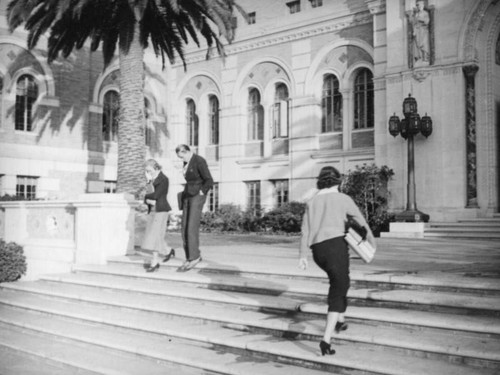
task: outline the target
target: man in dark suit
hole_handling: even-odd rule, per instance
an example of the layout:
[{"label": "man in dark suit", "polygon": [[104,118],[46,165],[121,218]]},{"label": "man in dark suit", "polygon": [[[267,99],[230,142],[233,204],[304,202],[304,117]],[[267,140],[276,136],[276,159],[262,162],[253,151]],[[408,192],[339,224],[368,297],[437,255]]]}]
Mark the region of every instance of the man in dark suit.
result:
[{"label": "man in dark suit", "polygon": [[181,270],[189,270],[202,260],[199,247],[199,229],[202,210],[206,199],[206,195],[213,186],[213,180],[206,161],[203,157],[195,154],[191,151],[188,145],[182,144],[176,147],[176,153],[179,158],[183,160],[183,173],[186,180],[186,184],[180,200],[182,204],[183,215],[182,222],[182,234],[183,244],[186,255],[186,262],[182,265]]}]

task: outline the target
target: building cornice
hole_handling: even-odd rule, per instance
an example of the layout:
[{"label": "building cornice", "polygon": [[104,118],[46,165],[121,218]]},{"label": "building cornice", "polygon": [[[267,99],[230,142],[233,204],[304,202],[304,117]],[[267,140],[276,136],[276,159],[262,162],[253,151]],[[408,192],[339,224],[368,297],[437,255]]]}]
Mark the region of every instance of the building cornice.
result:
[{"label": "building cornice", "polygon": [[[350,27],[366,24],[373,22],[373,15],[366,9],[356,13],[325,21],[320,21],[315,23],[289,30],[272,33],[227,45],[225,47],[226,56],[229,56],[248,51],[303,39],[324,34],[330,33]],[[185,61],[187,65],[206,60],[206,49],[202,49],[195,52],[185,54]],[[181,61],[172,65],[174,68],[183,66]]]}]

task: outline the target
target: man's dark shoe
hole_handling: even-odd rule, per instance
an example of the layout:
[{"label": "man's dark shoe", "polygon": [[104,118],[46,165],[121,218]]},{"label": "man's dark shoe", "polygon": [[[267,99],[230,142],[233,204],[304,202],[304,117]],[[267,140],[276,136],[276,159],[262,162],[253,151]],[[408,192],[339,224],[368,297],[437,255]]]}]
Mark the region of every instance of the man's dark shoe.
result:
[{"label": "man's dark shoe", "polygon": [[198,263],[202,261],[202,259],[203,258],[199,257],[195,259],[190,261],[189,262],[183,269],[185,270],[183,271],[187,271],[195,267]]}]

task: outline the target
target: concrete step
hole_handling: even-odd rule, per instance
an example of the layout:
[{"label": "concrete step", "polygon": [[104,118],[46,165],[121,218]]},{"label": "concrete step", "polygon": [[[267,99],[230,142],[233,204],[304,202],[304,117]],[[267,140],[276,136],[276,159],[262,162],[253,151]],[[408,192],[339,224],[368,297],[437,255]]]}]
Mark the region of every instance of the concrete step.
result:
[{"label": "concrete step", "polygon": [[[9,337],[24,343],[30,341],[22,330],[17,330],[9,326],[5,326],[2,331],[2,338],[0,338],[0,373],[3,375],[64,375],[72,374],[87,375],[96,375],[97,373],[93,371],[89,371],[60,363],[48,358],[29,354],[24,351],[20,351],[6,346],[2,346],[4,342],[7,342]],[[23,349],[23,346],[18,345],[15,347]],[[13,342],[8,346],[14,346]],[[14,329],[14,335],[12,332]]]},{"label": "concrete step", "polygon": [[500,240],[500,220],[497,218],[479,218],[477,219],[461,220],[457,222],[440,222],[430,223],[425,227],[424,238],[452,238],[475,239]]},{"label": "concrete step", "polygon": [[[197,352],[207,347],[225,355],[235,353],[241,355],[250,353],[267,358],[267,366],[279,360],[282,365],[277,367],[288,374],[313,373],[311,369],[346,372],[359,371],[369,374],[417,374],[428,373],[429,367],[437,374],[493,374],[496,369],[494,362],[488,364],[489,369],[465,366],[469,364],[480,363],[483,367],[486,361],[467,357],[459,360],[456,352],[452,363],[428,356],[424,358],[417,356],[401,356],[401,349],[387,348],[380,350],[371,345],[337,339],[335,347],[339,355],[323,357],[317,355],[317,341],[306,340],[301,337],[286,340],[266,334],[253,332],[234,324],[217,325],[187,320],[172,320],[149,310],[131,310],[122,306],[115,308],[104,305],[83,304],[76,301],[60,301],[42,296],[30,295],[19,296],[12,293],[10,299],[18,299],[19,305],[14,307],[10,304],[3,307],[0,318],[3,323],[21,327],[52,335],[136,353],[148,357],[155,353],[154,358],[166,360],[158,354],[158,347],[167,353],[168,361],[178,363],[180,357],[172,357],[169,346],[174,345],[178,352],[183,345],[190,346],[190,352]],[[478,353],[491,350],[490,355],[498,351],[496,346],[490,342],[481,344],[478,340],[475,345],[482,345],[472,350]],[[135,293],[137,303],[142,307],[155,305],[148,296],[145,301]],[[106,295],[109,303],[116,297],[117,291]],[[455,337],[448,349],[452,351],[457,350]],[[204,313],[213,313],[208,305],[202,306]],[[261,372],[254,367],[256,373],[275,374],[267,369]],[[393,332],[393,335],[386,333],[386,338],[392,337],[397,339],[399,333]],[[220,366],[215,367],[204,367],[222,373]],[[309,369],[290,367],[293,362]],[[440,348],[440,338],[435,338],[435,346]],[[9,296],[4,295],[1,299],[8,303]],[[163,306],[170,306],[172,301],[164,301]],[[225,364],[224,368],[229,369],[233,363]],[[353,326],[353,331],[363,331]],[[205,363],[215,363],[212,358]],[[84,295],[76,293],[81,300]],[[198,362],[191,360],[191,365]],[[8,290],[1,294],[9,294]],[[415,339],[420,335],[414,334]]]},{"label": "concrete step", "polygon": [[437,231],[439,230],[444,231],[457,232],[464,231],[470,233],[480,233],[495,234],[500,233],[500,225],[473,225],[463,224],[457,223],[453,224],[432,224],[428,227],[425,228],[425,231]]},{"label": "concrete step", "polygon": [[[63,278],[60,285],[51,282],[19,283],[23,285],[13,288],[5,288],[1,299],[2,303],[20,308],[93,320],[102,315],[94,311],[76,310],[79,302],[110,305],[116,307],[166,314],[172,319],[189,319],[226,325],[249,331],[270,333],[276,337],[292,337],[319,341],[321,337],[326,307],[309,304],[303,304],[298,308],[301,312],[319,314],[312,318],[296,312],[297,301],[274,297],[266,302],[260,295],[234,293],[228,298],[227,294],[216,291],[201,291],[200,301],[192,300],[193,295],[201,290],[185,287],[177,292],[178,296],[186,295],[186,299],[167,297],[162,291],[178,288],[170,283],[133,280],[135,288],[120,277],[113,281],[100,279],[104,283],[99,286],[97,282],[99,278],[93,280],[92,286],[86,286],[80,275]],[[435,314],[417,314],[405,312],[371,309],[365,313],[362,308],[356,308],[348,315],[351,319],[351,327],[348,335],[337,335],[336,340],[400,350],[404,348],[407,353],[411,352],[415,356],[433,357],[453,362],[461,362],[479,364],[490,367],[495,366],[494,362],[500,361],[500,355],[493,354],[500,351],[500,336],[484,341],[484,332],[493,333],[488,327],[500,326],[500,319],[468,318],[461,320],[458,316],[442,328],[438,323],[446,321],[446,316]],[[456,349],[456,338],[460,327],[466,327],[470,324],[461,334],[460,349]],[[245,301],[258,301],[257,309],[250,310]],[[44,307],[46,297],[59,297],[62,300],[52,300],[49,307]],[[385,315],[391,317],[389,322],[383,319],[376,321],[376,317]],[[221,295],[214,299],[204,294]],[[29,293],[25,296],[14,292],[24,291]],[[73,310],[85,315],[73,316]],[[426,321],[427,325],[420,327],[417,323]],[[199,305],[203,305],[203,311],[196,311]],[[116,288],[110,289],[105,286],[114,284]],[[185,335],[184,329],[175,335]],[[140,296],[131,300],[131,294]],[[113,315],[107,321],[111,325]],[[368,319],[363,318],[370,315],[374,315]],[[476,332],[472,331],[472,327],[476,327]],[[456,327],[449,326],[455,323]]]},{"label": "concrete step", "polygon": [[[49,328],[39,330],[37,324],[43,322],[49,327],[58,321],[48,322],[47,317],[33,312],[11,309],[3,307],[0,322],[0,329],[3,333],[0,337],[1,357],[0,367],[3,375],[11,374],[15,375],[30,374],[64,375],[73,374],[89,375],[101,374],[111,375],[124,374],[137,375],[141,374],[162,375],[168,373],[184,375],[221,374],[217,372],[209,372],[195,368],[167,362],[160,362],[156,359],[139,356],[132,352],[127,352],[97,345],[89,344],[82,340],[68,338],[75,333],[64,336],[53,337],[52,333],[58,334]],[[17,319],[10,319],[12,314],[18,315]],[[65,327],[72,331],[74,327]],[[23,318],[28,320],[23,322]]]},{"label": "concrete step", "polygon": [[496,232],[476,231],[478,232],[459,230],[451,230],[435,229],[431,228],[424,232],[424,238],[442,238],[465,239],[492,240],[498,241],[500,238],[500,234]]},{"label": "concrete step", "polygon": [[[263,373],[274,375],[299,375],[304,374],[319,375],[323,372],[291,365],[287,366],[268,360],[260,362],[253,360],[250,356],[223,350],[215,344],[177,338],[158,333],[157,328],[147,332],[99,323],[91,323],[78,319],[71,319],[49,314],[42,314],[32,311],[7,308],[2,311],[0,327],[12,327],[26,331],[33,336],[42,336],[38,343],[33,345],[33,350],[46,351],[43,342],[61,344],[60,352],[62,357],[68,357],[65,346],[71,348],[76,344],[81,360],[75,355],[75,366],[97,367],[96,373],[123,374],[248,374]],[[87,358],[88,353],[96,353],[101,355],[103,364],[111,368],[110,371],[102,371],[99,364],[91,358]],[[113,352],[124,358],[133,358],[127,363],[112,358]],[[203,331],[203,327],[199,325],[198,330],[204,334],[214,334],[214,332]],[[147,367],[144,363],[151,363],[157,367]],[[120,321],[119,315],[113,319]],[[56,350],[48,348],[50,352]]]},{"label": "concrete step", "polygon": [[[500,279],[494,278],[489,275],[482,277],[478,274],[468,277],[452,272],[448,273],[428,271],[402,271],[388,272],[382,266],[379,271],[372,263],[368,269],[363,262],[353,260],[350,273],[351,285],[386,290],[405,289],[467,293],[477,295],[500,295]],[[169,274],[169,280],[187,280],[195,283],[197,279],[189,276],[195,274],[207,275],[214,285],[218,275],[233,276],[235,284],[239,285],[247,279],[256,280],[261,280],[264,285],[273,285],[268,281],[271,279],[278,283],[282,282],[297,289],[305,285],[318,283],[327,285],[328,282],[323,271],[314,268],[303,274],[299,274],[296,269],[289,271],[276,267],[261,269],[250,263],[241,265],[237,268],[216,263],[208,262],[203,262],[188,273],[177,273]],[[101,271],[105,273],[113,273],[138,277],[144,277],[143,267],[144,259],[137,257],[113,257],[105,267],[75,267],[74,271],[97,273]],[[183,261],[175,259],[161,265],[162,270],[176,271]],[[411,253],[406,252],[405,256],[412,256]],[[226,277],[222,279],[227,282],[230,278]],[[260,290],[262,284],[255,286]]]},{"label": "concrete step", "polygon": [[[167,280],[173,282],[197,284],[200,288],[233,292],[250,292],[275,296],[298,296],[305,302],[315,302],[322,301],[327,293],[329,286],[326,279],[316,280],[310,280],[276,279],[215,274],[198,270],[198,272],[181,273],[173,272],[168,268],[152,274],[145,273],[141,268],[128,264],[123,265],[97,266],[80,266],[75,269],[79,272],[103,274],[139,278],[149,278],[155,280]],[[352,305],[384,307],[408,308],[429,311],[477,315],[483,315],[500,316],[500,296],[496,295],[486,296],[448,292],[411,290],[402,289],[384,290],[369,288],[351,288],[348,293]],[[176,287],[172,289],[164,293],[175,293]]]},{"label": "concrete step", "polygon": [[[243,306],[246,311],[255,310],[282,310],[287,313],[297,311],[325,315],[326,307],[325,303],[317,304],[303,302],[310,298],[293,297],[287,298],[283,296],[278,300],[275,295],[255,294],[246,291],[241,293],[235,292],[230,295],[211,289],[200,288],[195,284],[188,284],[184,285],[160,279],[136,278],[98,274],[87,274],[78,273],[62,275],[48,275],[41,279],[50,282],[60,282],[67,284],[133,292],[179,298],[196,301],[201,300],[219,304]],[[455,315],[409,310],[350,306],[346,314],[354,319],[366,321],[372,321],[377,324],[402,325],[412,328],[418,326],[420,330],[426,327],[458,331],[494,334],[500,335],[500,328],[499,319],[495,317],[466,315]],[[310,294],[314,293],[315,288],[311,287]],[[40,283],[36,285],[44,285]]]}]

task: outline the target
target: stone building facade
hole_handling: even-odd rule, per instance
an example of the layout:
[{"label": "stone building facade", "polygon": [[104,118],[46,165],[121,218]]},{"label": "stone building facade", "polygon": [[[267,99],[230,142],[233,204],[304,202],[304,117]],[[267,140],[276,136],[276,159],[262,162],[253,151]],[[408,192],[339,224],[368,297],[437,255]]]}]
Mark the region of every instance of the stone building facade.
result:
[{"label": "stone building facade", "polygon": [[[186,49],[187,71],[180,62],[162,69],[160,60],[146,52],[147,154],[159,160],[172,183],[171,201],[183,182],[180,163],[173,152],[178,143],[188,143],[207,160],[217,186],[206,208],[211,209],[222,203],[268,209],[287,201],[302,200],[315,185],[315,177],[324,165],[335,165],[342,173],[364,163],[389,166],[396,173],[390,184],[392,211],[405,209],[407,177],[407,143],[400,136],[393,138],[388,131],[388,119],[395,113],[401,117],[403,99],[410,94],[417,100],[420,116],[430,115],[434,126],[431,136],[415,135],[415,174],[418,207],[436,221],[489,216],[499,211],[500,119],[500,2],[491,0],[426,0],[419,5],[413,0],[300,0],[294,1],[242,0],[238,1],[249,14],[249,21],[236,15],[236,40],[226,47],[226,57],[205,59],[206,50],[189,45]],[[69,59],[47,64],[43,43],[33,52],[25,49],[26,34],[20,30],[10,35],[4,17],[0,17],[0,195],[35,190],[37,198],[67,198],[86,192],[113,191],[116,174],[116,100],[120,75],[116,61],[104,70],[100,53],[74,52]],[[426,14],[418,21],[417,8],[421,5]]]}]

